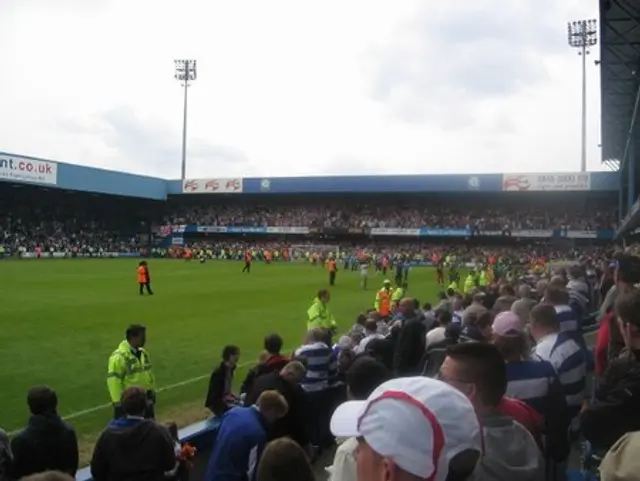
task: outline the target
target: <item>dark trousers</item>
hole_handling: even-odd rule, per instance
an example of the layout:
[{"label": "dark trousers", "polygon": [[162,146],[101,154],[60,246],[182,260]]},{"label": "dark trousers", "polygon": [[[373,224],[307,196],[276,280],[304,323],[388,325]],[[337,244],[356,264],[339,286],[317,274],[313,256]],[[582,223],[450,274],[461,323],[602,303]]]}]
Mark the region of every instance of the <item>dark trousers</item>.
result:
[{"label": "dark trousers", "polygon": [[331,271],[329,274],[329,283],[331,286],[335,285],[336,273],[335,271]]},{"label": "dark trousers", "polygon": [[330,430],[330,422],[333,412],[337,406],[346,400],[346,390],[345,386],[341,385],[320,391],[306,393],[308,417],[306,417],[307,421],[307,433],[309,437],[310,444],[319,448],[322,450],[330,447],[334,442],[334,438]]},{"label": "dark trousers", "polygon": [[146,287],[146,290],[149,295],[153,295],[153,292],[150,286],[150,283],[148,282],[146,283],[139,283],[139,294],[142,295],[143,295],[145,287]]},{"label": "dark trousers", "polygon": [[250,273],[251,269],[251,262],[245,262],[245,265],[242,271],[243,272],[245,272]]}]

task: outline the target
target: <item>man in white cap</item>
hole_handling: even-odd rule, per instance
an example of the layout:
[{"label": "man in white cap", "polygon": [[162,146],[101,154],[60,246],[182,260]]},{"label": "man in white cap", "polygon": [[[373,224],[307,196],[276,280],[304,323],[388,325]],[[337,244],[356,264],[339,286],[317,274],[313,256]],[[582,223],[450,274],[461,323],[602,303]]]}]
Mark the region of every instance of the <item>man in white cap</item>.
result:
[{"label": "man in white cap", "polygon": [[391,380],[382,384],[364,401],[348,401],[337,408],[331,419],[331,430],[336,437],[358,437],[356,456],[358,481],[369,481],[384,479],[390,481],[410,481],[417,480],[440,481],[465,481],[470,478],[481,455],[482,443],[479,422],[472,405],[466,397],[455,389],[437,380],[424,377],[405,377]]}]

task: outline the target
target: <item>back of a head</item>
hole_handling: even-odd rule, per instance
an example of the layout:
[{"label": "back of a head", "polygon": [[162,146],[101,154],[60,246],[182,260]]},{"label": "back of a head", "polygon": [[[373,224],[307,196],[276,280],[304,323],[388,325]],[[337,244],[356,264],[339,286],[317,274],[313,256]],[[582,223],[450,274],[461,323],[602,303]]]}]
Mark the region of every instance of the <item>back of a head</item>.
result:
[{"label": "back of a head", "polygon": [[121,403],[123,411],[130,416],[142,416],[145,412],[147,408],[147,396],[146,391],[139,387],[133,386],[125,389],[121,397]]},{"label": "back of a head", "polygon": [[288,404],[284,397],[277,391],[273,390],[268,390],[261,393],[256,402],[257,407],[263,415],[276,419],[285,416],[288,410]]},{"label": "back of a head", "polygon": [[531,298],[531,288],[528,284],[523,284],[519,286],[518,291],[518,296],[522,299],[527,299]]},{"label": "back of a head", "polygon": [[633,332],[637,332],[640,333],[640,290],[636,289],[631,289],[630,291],[619,294],[615,302],[615,312],[618,318],[622,321],[623,325],[628,324],[634,327]]},{"label": "back of a head", "polygon": [[264,349],[271,355],[279,355],[282,349],[283,343],[282,337],[275,333],[265,336],[264,343]]},{"label": "back of a head", "polygon": [[46,386],[36,386],[31,388],[30,388],[27,394],[27,401],[30,411],[33,415],[39,415],[49,413],[55,413],[57,409],[57,405],[58,401],[56,393],[53,390]]},{"label": "back of a head", "polygon": [[370,333],[374,333],[377,332],[378,326],[377,321],[372,319],[368,319],[365,324],[365,330]]},{"label": "back of a head", "polygon": [[493,345],[485,343],[463,343],[450,346],[447,350],[447,357],[452,359],[459,365],[461,381],[475,384],[478,394],[478,399],[484,406],[496,408],[505,394],[507,386],[507,374],[505,360],[497,348]]},{"label": "back of a head", "polygon": [[222,357],[223,361],[227,361],[233,356],[239,354],[240,350],[238,346],[234,345],[228,345],[223,348],[222,355]]},{"label": "back of a head", "polygon": [[391,371],[381,362],[369,356],[363,356],[356,359],[351,365],[347,371],[346,376],[346,381],[350,396],[356,400],[364,400],[381,384],[391,378]]},{"label": "back of a head", "polygon": [[285,437],[281,437],[268,443],[261,456],[257,470],[257,481],[291,481],[293,478],[296,481],[314,481],[314,475],[305,451],[292,439]]},{"label": "back of a head", "polygon": [[288,379],[293,382],[300,382],[304,377],[306,373],[306,369],[304,365],[299,361],[295,360],[291,361],[284,366],[280,372],[281,376]]},{"label": "back of a head", "polygon": [[640,257],[628,254],[622,254],[616,257],[616,268],[615,272],[616,276],[616,281],[628,284],[634,284],[640,282]]},{"label": "back of a head", "polygon": [[560,327],[556,312],[553,306],[546,304],[538,304],[532,308],[529,317],[530,322],[532,326],[538,326],[550,330],[558,331]]},{"label": "back of a head", "polygon": [[500,296],[495,302],[492,310],[494,314],[500,314],[498,313],[509,311],[516,300],[515,296]]},{"label": "back of a head", "polygon": [[546,289],[544,295],[544,302],[554,305],[564,305],[568,304],[570,298],[568,292],[565,287],[560,287],[551,283]]}]

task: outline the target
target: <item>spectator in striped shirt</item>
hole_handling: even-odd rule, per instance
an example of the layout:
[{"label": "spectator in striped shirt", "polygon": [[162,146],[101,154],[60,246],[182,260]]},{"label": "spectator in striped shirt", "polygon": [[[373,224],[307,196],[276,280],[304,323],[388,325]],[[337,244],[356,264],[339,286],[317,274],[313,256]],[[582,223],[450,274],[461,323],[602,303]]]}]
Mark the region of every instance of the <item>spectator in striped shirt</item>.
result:
[{"label": "spectator in striped shirt", "polygon": [[560,332],[564,332],[576,334],[575,339],[576,341],[581,334],[581,320],[576,312],[569,304],[570,297],[567,290],[553,283],[545,289],[544,299],[544,303],[553,306],[556,313],[559,324],[559,328]]},{"label": "spectator in striped shirt", "polygon": [[294,358],[306,358],[307,366],[307,372],[300,384],[306,392],[311,392],[320,391],[329,388],[333,383],[335,379],[337,371],[337,360],[331,347],[326,344],[326,331],[321,328],[314,328],[308,331],[306,338],[306,343],[295,351]]},{"label": "spectator in striped shirt", "polygon": [[314,453],[320,454],[322,450],[328,447],[334,442],[329,429],[329,424],[332,408],[336,402],[335,398],[336,394],[333,388],[337,380],[337,359],[330,345],[326,343],[328,330],[320,328],[314,328],[308,331],[305,344],[295,351],[295,357],[306,361],[307,371],[300,384],[306,393],[307,401],[307,411],[312,414],[307,417],[307,433]]},{"label": "spectator in striped shirt", "polygon": [[556,462],[562,462],[566,460],[570,449],[567,434],[571,420],[568,411],[562,387],[553,366],[549,362],[532,358],[527,337],[525,333],[518,315],[511,312],[503,312],[497,315],[493,323],[493,343],[498,349],[506,361],[507,375],[507,385],[506,396],[521,400],[536,410],[544,418],[544,432],[546,436],[546,452],[549,457]]},{"label": "spectator in striped shirt", "polygon": [[574,333],[568,332],[561,332],[561,320],[553,305],[541,304],[532,309],[530,316],[530,332],[536,343],[534,355],[544,361],[548,361],[554,368],[559,378],[565,397],[571,419],[575,419],[579,414],[585,395],[586,369],[586,359],[584,350],[575,339]]}]

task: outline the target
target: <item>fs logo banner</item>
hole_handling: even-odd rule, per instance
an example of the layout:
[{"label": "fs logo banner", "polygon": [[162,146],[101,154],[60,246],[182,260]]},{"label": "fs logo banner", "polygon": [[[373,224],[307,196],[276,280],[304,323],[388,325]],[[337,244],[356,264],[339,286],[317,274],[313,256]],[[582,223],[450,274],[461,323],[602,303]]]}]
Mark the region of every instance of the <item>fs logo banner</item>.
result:
[{"label": "fs logo banner", "polygon": [[243,178],[220,178],[218,179],[186,179],[183,183],[182,193],[186,194],[226,194],[243,193]]}]

